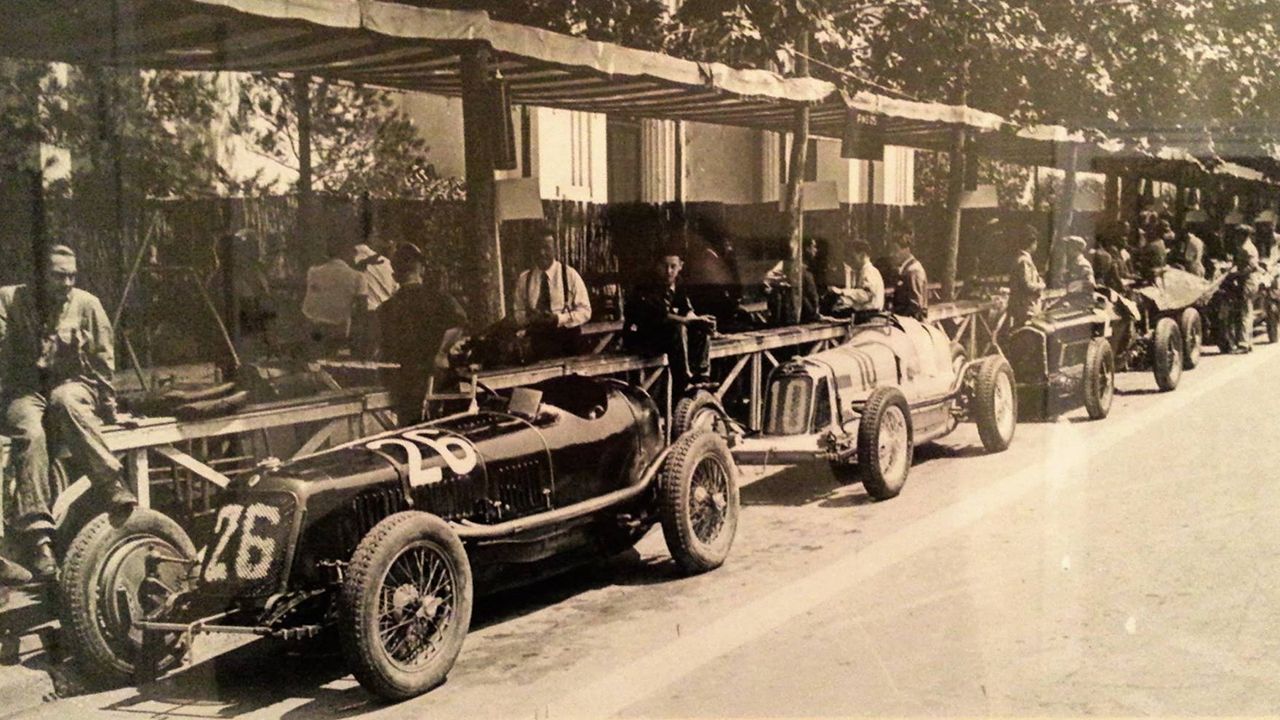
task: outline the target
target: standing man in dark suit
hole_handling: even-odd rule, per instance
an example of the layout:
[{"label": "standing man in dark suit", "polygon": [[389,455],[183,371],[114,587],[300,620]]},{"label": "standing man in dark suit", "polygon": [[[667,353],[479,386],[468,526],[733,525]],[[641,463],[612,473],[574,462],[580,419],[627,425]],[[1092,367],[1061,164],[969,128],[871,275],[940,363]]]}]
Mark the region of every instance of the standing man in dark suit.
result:
[{"label": "standing man in dark suit", "polygon": [[910,317],[923,321],[927,318],[928,296],[928,283],[926,271],[923,266],[914,256],[912,250],[914,235],[908,230],[902,230],[895,236],[893,258],[898,267],[891,309],[894,314]]},{"label": "standing man in dark suit", "polygon": [[396,249],[391,260],[398,287],[394,295],[380,305],[377,312],[382,360],[398,364],[387,384],[400,427],[415,424],[424,420],[424,401],[432,379],[437,378],[446,360],[449,347],[460,337],[467,320],[465,312],[453,297],[424,281],[426,263],[421,249],[405,242]]}]

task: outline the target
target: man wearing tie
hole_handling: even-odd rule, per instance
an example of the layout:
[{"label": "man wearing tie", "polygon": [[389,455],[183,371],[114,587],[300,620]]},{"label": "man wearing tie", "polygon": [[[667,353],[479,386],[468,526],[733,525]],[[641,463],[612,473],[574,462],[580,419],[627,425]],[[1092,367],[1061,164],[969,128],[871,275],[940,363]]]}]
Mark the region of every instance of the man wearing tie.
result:
[{"label": "man wearing tie", "polygon": [[579,349],[582,326],[590,319],[592,312],[586,286],[578,272],[572,268],[556,260],[556,239],[553,231],[546,227],[540,234],[534,267],[522,272],[517,281],[514,309],[515,321],[526,333],[530,341],[530,353],[533,359],[539,359],[572,355]]}]

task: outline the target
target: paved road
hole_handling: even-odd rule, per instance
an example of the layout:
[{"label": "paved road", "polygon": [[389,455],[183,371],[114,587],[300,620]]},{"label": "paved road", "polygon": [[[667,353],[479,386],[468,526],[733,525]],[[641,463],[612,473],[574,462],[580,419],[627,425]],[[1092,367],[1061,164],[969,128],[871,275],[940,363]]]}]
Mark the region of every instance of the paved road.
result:
[{"label": "paved road", "polygon": [[274,717],[478,718],[900,715],[1277,714],[1280,710],[1280,607],[1273,590],[1280,586],[1280,483],[1280,428],[1271,409],[1280,399],[1280,351],[1266,346],[1248,357],[1208,357],[1174,394],[1156,394],[1150,374],[1125,374],[1111,419],[1095,424],[1076,414],[1062,423],[1021,425],[1010,451],[987,457],[969,427],[921,452],[902,497],[872,504],[859,487],[839,487],[825,470],[811,468],[747,469],[738,541],[728,565],[700,578],[678,578],[656,529],[636,549],[608,563],[480,603],[474,630],[447,684],[422,698],[393,707],[376,706],[332,657],[304,658],[266,652],[254,644],[229,651],[144,691],[122,690],[44,705],[36,717]]}]

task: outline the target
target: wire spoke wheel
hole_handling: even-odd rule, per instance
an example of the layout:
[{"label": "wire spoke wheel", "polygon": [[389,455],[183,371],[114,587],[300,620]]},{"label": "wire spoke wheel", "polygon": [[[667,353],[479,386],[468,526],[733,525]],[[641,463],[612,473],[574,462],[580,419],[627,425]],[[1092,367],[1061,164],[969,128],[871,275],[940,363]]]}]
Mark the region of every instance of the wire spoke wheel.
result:
[{"label": "wire spoke wheel", "polygon": [[728,475],[724,467],[716,457],[709,456],[702,459],[694,469],[689,496],[689,512],[695,536],[703,543],[713,543],[719,535],[725,524],[725,515],[728,504]]},{"label": "wire spoke wheel", "polygon": [[406,671],[414,671],[431,662],[439,651],[440,641],[453,619],[455,574],[443,552],[431,542],[419,541],[403,549],[387,568],[379,591],[378,634],[382,648],[391,662]]},{"label": "wire spoke wheel", "polygon": [[340,600],[338,632],[343,652],[357,680],[370,691],[387,700],[399,701],[424,693],[442,683],[457,658],[470,625],[473,591],[469,559],[455,532],[439,517],[409,510],[392,515],[376,525],[359,544],[347,571]]}]

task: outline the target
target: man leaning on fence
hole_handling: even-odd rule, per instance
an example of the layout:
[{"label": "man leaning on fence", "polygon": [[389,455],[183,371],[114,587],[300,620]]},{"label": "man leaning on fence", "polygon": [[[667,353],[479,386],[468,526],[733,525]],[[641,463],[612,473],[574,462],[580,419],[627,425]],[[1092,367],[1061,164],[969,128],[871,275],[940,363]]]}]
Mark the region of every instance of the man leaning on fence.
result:
[{"label": "man leaning on fence", "polygon": [[[115,422],[115,399],[113,386],[114,350],[111,323],[97,297],[76,287],[77,267],[75,252],[64,245],[50,247],[39,286],[17,286],[8,305],[0,346],[0,404],[4,409],[4,433],[11,437],[16,487],[11,516],[26,546],[31,568],[38,579],[49,580],[57,573],[52,546],[53,521],[51,507],[68,480],[85,474],[113,513],[127,513],[136,503],[136,497],[123,484],[122,466],[107,447],[101,431],[104,422]],[[54,472],[54,460],[66,472]]]}]

